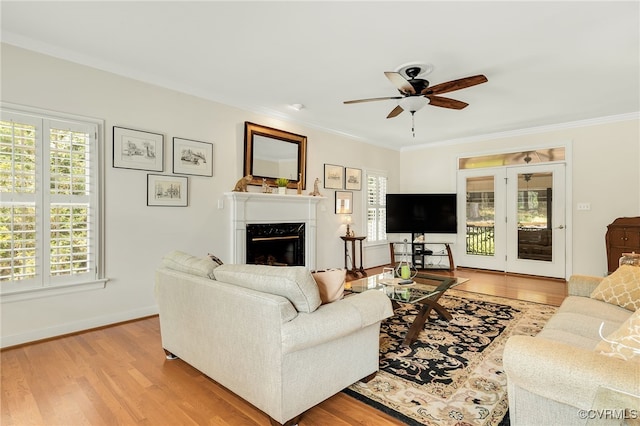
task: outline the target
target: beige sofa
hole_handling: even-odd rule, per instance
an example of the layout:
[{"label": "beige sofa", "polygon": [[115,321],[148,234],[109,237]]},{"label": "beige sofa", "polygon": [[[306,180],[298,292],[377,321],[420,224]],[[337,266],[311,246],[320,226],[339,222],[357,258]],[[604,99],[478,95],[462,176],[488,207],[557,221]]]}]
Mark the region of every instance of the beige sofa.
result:
[{"label": "beige sofa", "polygon": [[170,358],[178,357],[266,413],[274,424],[295,424],[303,412],[361,379],[374,376],[378,369],[380,321],[393,314],[390,300],[380,291],[369,291],[326,304],[321,305],[318,288],[309,271],[303,267],[278,267],[255,265],[217,265],[207,258],[198,258],[179,252],[173,252],[163,258],[163,265],[157,270],[155,292],[158,304],[163,347]]},{"label": "beige sofa", "polygon": [[[620,328],[632,316],[633,311],[589,297],[603,279],[596,277],[574,275],[569,280],[567,297],[554,315],[537,336],[513,336],[507,341],[503,356],[503,362],[508,381],[509,416],[512,426],[531,425],[585,425],[587,416],[596,415],[583,410],[593,409],[596,396],[606,398],[601,407],[612,409],[620,408],[614,400],[606,401],[616,395],[603,393],[605,387],[636,395],[640,395],[640,363],[601,354],[596,348],[602,340],[599,333],[600,326],[604,323],[602,335],[606,337]],[[636,407],[640,406],[640,399],[633,402]]]}]

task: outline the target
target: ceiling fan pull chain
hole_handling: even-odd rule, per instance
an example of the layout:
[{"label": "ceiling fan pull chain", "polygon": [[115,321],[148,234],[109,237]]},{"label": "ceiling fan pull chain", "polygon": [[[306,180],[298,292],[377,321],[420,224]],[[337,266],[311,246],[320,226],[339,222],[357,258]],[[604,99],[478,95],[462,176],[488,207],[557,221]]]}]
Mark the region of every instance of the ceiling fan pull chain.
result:
[{"label": "ceiling fan pull chain", "polygon": [[415,111],[413,112],[411,112],[412,122],[412,130],[413,138],[415,138]]}]

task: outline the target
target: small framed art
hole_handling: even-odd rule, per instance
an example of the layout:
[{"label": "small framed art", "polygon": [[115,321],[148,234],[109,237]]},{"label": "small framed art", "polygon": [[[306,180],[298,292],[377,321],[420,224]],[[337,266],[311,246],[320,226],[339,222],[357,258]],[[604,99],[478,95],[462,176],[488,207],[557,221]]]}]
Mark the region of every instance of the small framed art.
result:
[{"label": "small framed art", "polygon": [[335,211],[336,214],[353,214],[353,192],[349,191],[335,191],[335,200],[336,204]]},{"label": "small framed art", "polygon": [[175,137],[173,139],[173,173],[182,174],[204,176],[213,176],[213,144],[209,143]]},{"label": "small framed art", "polygon": [[188,204],[188,177],[148,174],[147,185],[147,206],[163,206],[186,207]]},{"label": "small framed art", "polygon": [[331,189],[343,189],[343,174],[344,170],[343,166],[334,165],[328,164],[324,164],[324,188]]},{"label": "small framed art", "polygon": [[133,169],[162,172],[164,163],[164,135],[160,134],[113,126],[113,168],[120,168]]},{"label": "small framed art", "polygon": [[362,186],[362,171],[361,169],[345,167],[345,179],[344,188],[348,190],[361,190]]}]

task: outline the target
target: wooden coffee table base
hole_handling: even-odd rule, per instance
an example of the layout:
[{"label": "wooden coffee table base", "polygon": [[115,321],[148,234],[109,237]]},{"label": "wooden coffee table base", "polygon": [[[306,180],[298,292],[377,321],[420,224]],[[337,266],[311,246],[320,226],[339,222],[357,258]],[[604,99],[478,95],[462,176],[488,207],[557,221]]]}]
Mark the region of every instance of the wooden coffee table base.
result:
[{"label": "wooden coffee table base", "polygon": [[[403,346],[409,346],[415,342],[420,332],[429,318],[431,311],[434,310],[443,320],[448,321],[452,320],[452,315],[441,305],[437,301],[443,293],[441,293],[431,299],[426,299],[419,302],[423,305],[410,327],[402,343]],[[398,304],[394,302],[394,309]]]}]

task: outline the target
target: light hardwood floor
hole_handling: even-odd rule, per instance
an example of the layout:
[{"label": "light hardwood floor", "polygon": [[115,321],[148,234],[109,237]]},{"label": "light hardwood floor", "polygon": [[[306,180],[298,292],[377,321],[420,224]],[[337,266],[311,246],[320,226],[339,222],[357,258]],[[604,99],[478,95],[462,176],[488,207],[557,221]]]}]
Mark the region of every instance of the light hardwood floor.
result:
[{"label": "light hardwood floor", "polygon": [[[180,360],[166,361],[161,345],[158,316],[138,320],[7,349],[1,351],[1,409],[0,424],[5,425],[205,425],[270,425],[266,415]],[[453,274],[471,279],[458,289],[555,305],[559,305],[566,295],[566,283],[562,281],[516,276],[458,268]],[[338,393],[305,413],[300,426],[313,425],[401,425],[404,424],[342,393]],[[370,273],[377,273],[382,268],[373,268]]]}]

